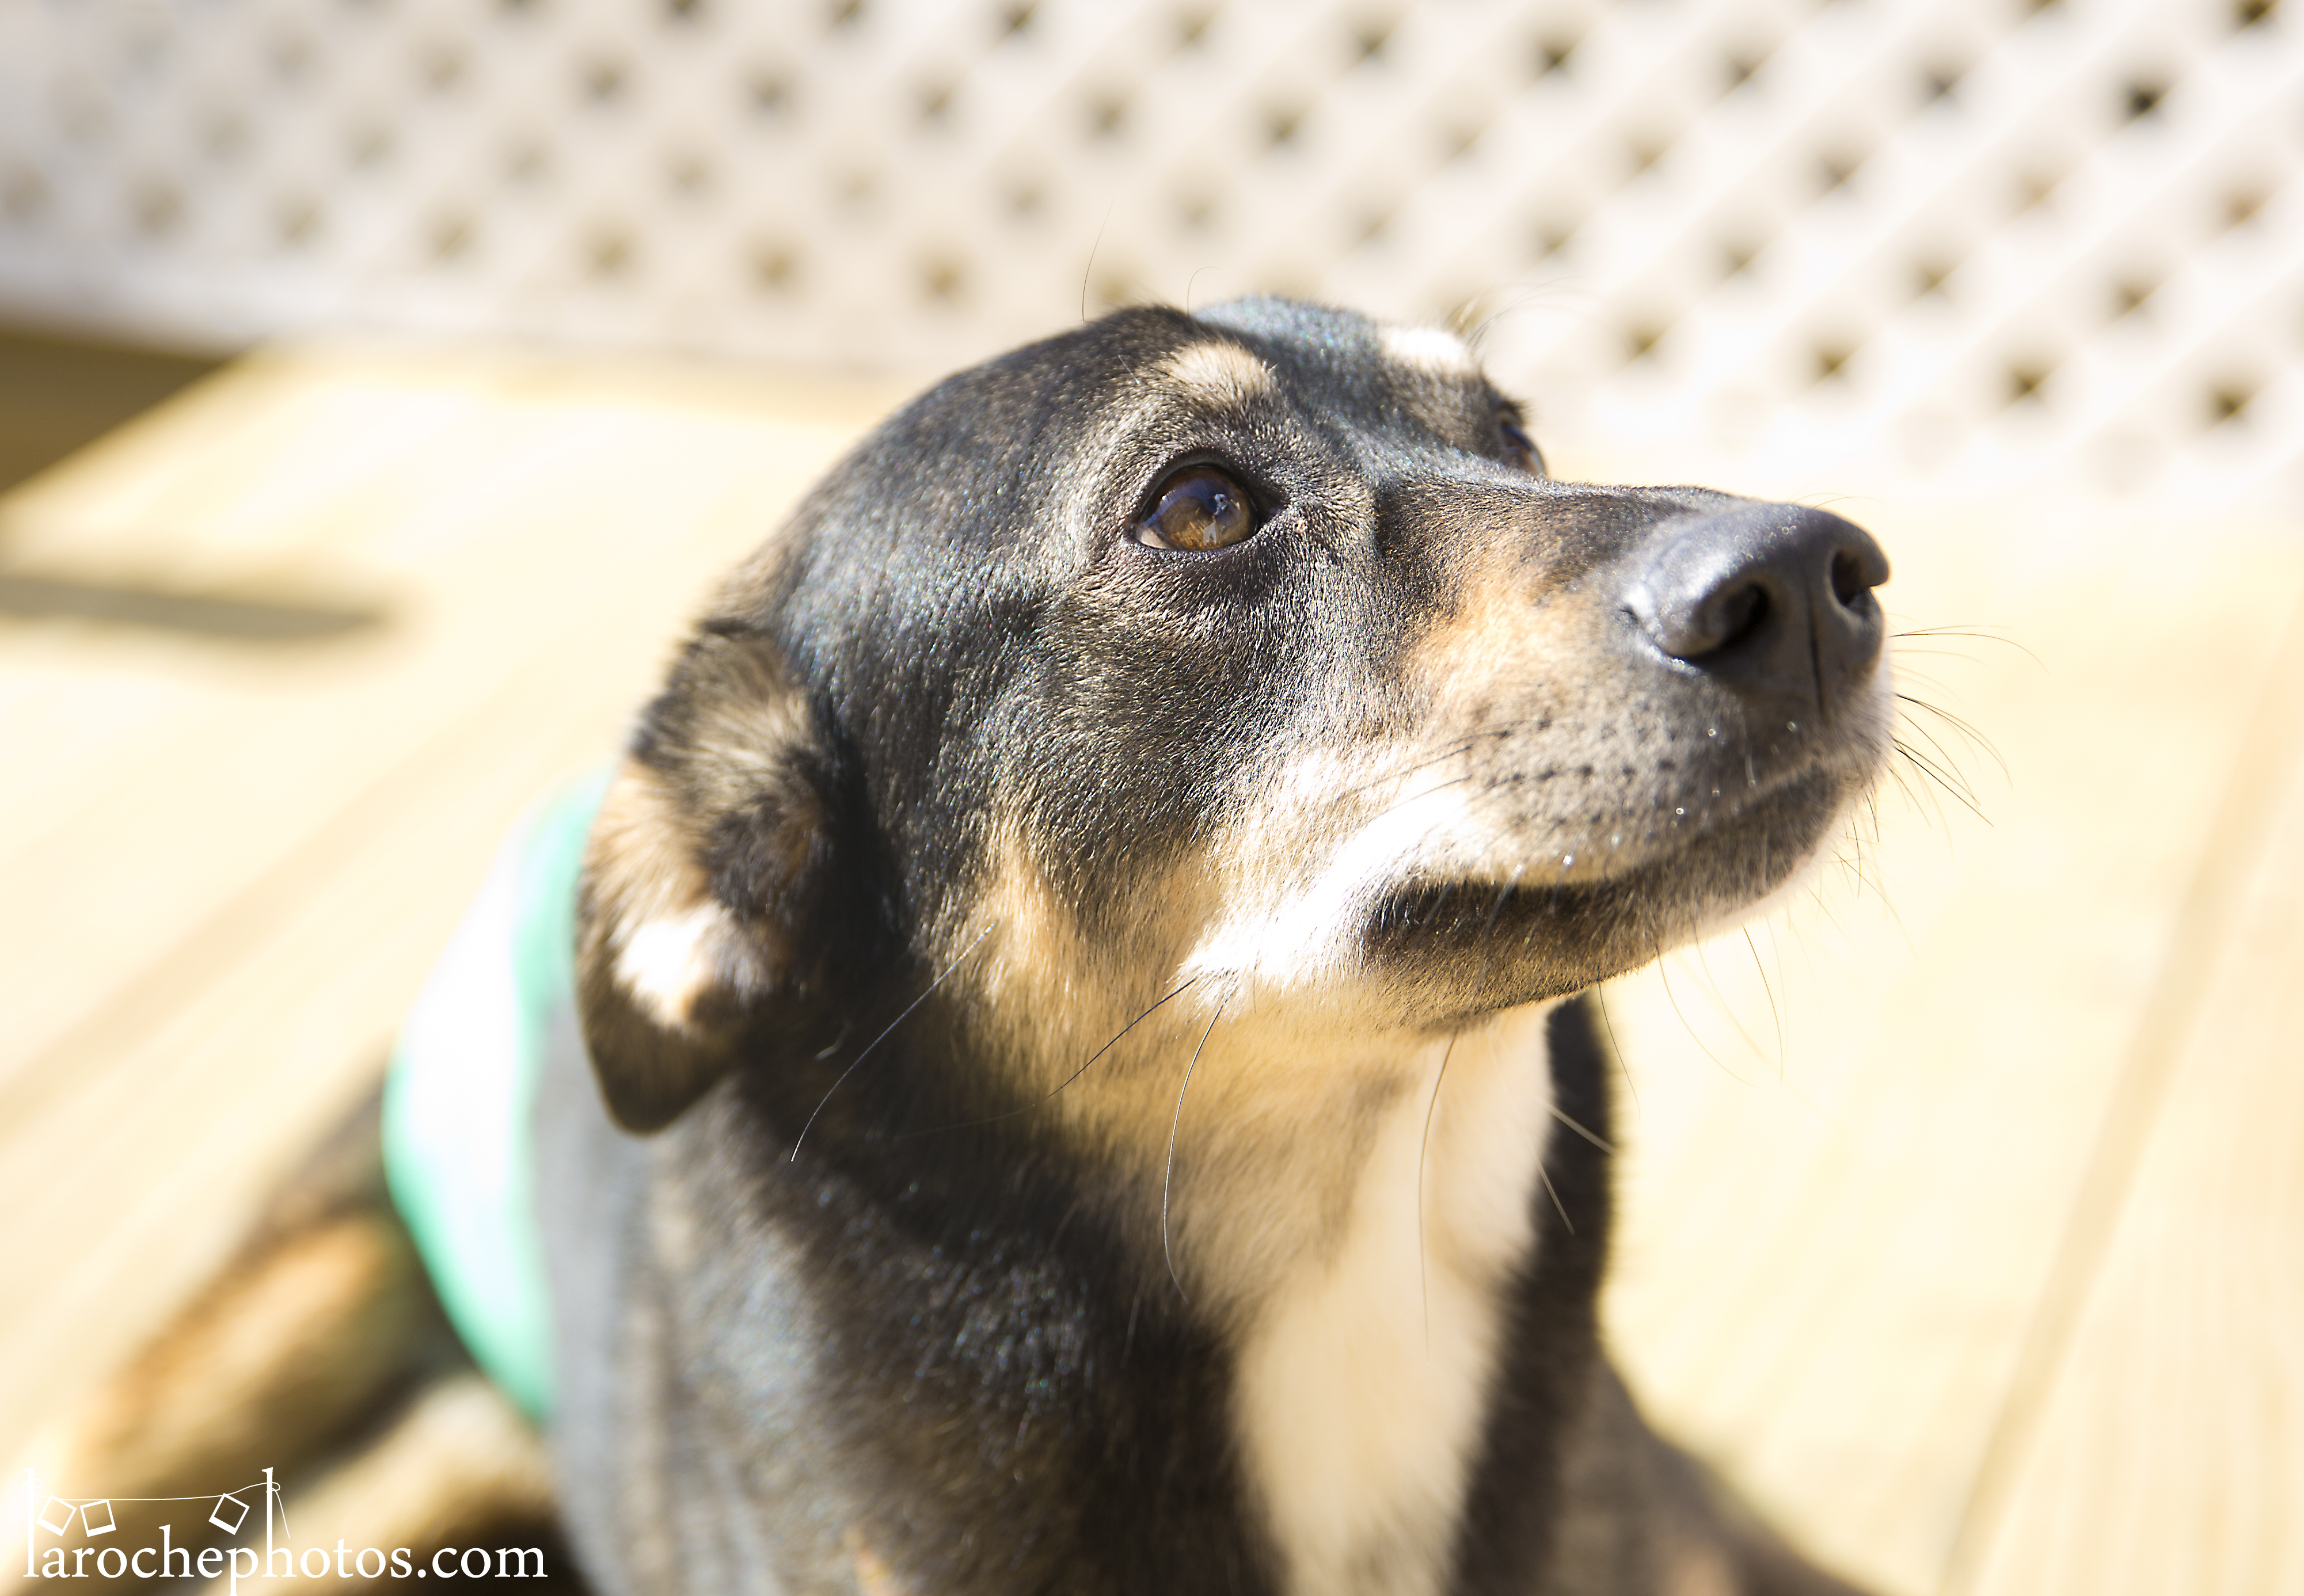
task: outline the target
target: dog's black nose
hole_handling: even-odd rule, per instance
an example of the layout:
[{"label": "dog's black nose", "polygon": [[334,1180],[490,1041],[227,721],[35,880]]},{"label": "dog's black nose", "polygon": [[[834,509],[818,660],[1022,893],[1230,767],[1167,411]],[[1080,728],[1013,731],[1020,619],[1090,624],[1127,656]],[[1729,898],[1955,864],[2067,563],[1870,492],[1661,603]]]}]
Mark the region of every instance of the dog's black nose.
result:
[{"label": "dog's black nose", "polygon": [[1792,695],[1829,710],[1841,691],[1867,675],[1881,651],[1885,623],[1871,590],[1889,578],[1889,563],[1878,544],[1861,528],[1824,511],[1794,505],[1754,503],[1682,519],[1661,528],[1658,542],[1634,568],[1624,606],[1657,648],[1743,693]]}]

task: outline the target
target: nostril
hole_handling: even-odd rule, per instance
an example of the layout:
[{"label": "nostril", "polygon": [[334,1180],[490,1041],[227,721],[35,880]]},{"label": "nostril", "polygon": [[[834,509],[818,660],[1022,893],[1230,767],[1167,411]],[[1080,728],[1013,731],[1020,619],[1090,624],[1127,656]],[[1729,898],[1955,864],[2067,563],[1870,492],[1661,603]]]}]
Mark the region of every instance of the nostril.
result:
[{"label": "nostril", "polygon": [[1853,552],[1843,549],[1834,553],[1831,568],[1831,585],[1834,595],[1843,606],[1852,606],[1859,596],[1868,592],[1874,584],[1867,579],[1863,562]]},{"label": "nostril", "polygon": [[1716,610],[1718,640],[1707,653],[1732,648],[1756,634],[1769,617],[1770,603],[1766,588],[1758,583],[1749,583],[1723,596]]}]

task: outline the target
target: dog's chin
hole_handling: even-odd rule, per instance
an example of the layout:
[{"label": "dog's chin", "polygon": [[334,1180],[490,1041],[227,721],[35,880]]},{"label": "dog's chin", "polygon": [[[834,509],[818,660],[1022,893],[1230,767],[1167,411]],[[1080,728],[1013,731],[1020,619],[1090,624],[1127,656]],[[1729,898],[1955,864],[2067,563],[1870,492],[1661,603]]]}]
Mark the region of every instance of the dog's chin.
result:
[{"label": "dog's chin", "polygon": [[1672,832],[1635,852],[1628,849],[1538,881],[1532,870],[1405,885],[1383,897],[1366,925],[1362,942],[1371,965],[1396,984],[1424,1022],[1443,1029],[1508,1008],[1563,997],[1652,961],[1673,949],[1743,921],[1808,874],[1863,787],[1841,773],[1815,771],[1787,781],[1735,814],[1696,831]]}]

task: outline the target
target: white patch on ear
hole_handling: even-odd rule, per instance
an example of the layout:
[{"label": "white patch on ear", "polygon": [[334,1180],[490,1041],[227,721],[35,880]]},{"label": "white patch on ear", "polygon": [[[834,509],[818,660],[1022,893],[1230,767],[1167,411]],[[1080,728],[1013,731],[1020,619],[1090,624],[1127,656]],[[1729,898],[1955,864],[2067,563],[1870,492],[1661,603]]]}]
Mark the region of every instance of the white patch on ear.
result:
[{"label": "white patch on ear", "polygon": [[[1308,1596],[1431,1596],[1444,1588],[1472,1467],[1482,1441],[1509,1288],[1536,1246],[1532,1203],[1540,1201],[1539,1160],[1552,1133],[1545,1004],[1513,1011],[1453,1043],[1429,1043],[1416,1060],[1424,1089],[1404,1092],[1386,1110],[1358,1180],[1341,1245],[1312,1249],[1289,1262],[1250,1317],[1241,1346],[1235,1413],[1243,1450],[1286,1566],[1285,1590]],[[1447,1059],[1436,1102],[1428,1085]]]},{"label": "white patch on ear", "polygon": [[1478,376],[1478,363],[1462,339],[1440,328],[1416,326],[1385,326],[1378,336],[1384,354],[1393,362],[1426,375],[1460,378]]},{"label": "white patch on ear", "polygon": [[588,845],[587,867],[591,909],[580,929],[580,962],[606,963],[610,978],[635,1006],[662,1027],[693,1035],[698,1026],[697,1005],[709,993],[753,992],[768,984],[768,973],[756,940],[713,893],[695,851],[690,823],[656,773],[629,758],[609,787]]},{"label": "white patch on ear", "polygon": [[648,919],[618,932],[614,976],[631,999],[663,1027],[684,1031],[693,1026],[692,1005],[701,994],[725,981],[724,951],[739,943],[740,932],[732,915],[716,901],[706,901],[681,912]]}]

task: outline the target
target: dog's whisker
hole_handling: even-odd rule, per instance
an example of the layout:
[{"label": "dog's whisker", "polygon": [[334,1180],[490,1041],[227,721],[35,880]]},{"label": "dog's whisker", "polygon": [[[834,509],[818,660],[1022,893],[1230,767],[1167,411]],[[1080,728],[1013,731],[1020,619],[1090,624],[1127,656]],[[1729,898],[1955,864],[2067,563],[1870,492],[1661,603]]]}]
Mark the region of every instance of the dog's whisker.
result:
[{"label": "dog's whisker", "polygon": [[1618,1153],[1617,1147],[1607,1139],[1601,1136],[1558,1107],[1555,1103],[1547,1103],[1546,1107],[1552,1117],[1598,1149],[1614,1155]]},{"label": "dog's whisker", "polygon": [[[1896,785],[1905,800],[1915,807],[1919,807],[1919,798],[1902,771],[1898,769],[1892,764],[1885,768],[1883,774]],[[1875,805],[1876,835],[1877,832],[1878,817]],[[1871,794],[1867,794],[1868,804],[1872,802]]]},{"label": "dog's whisker", "polygon": [[1084,325],[1088,323],[1088,297],[1093,275],[1094,262],[1110,220],[1113,207],[1108,205],[1093,240],[1084,265],[1080,293],[1080,321]]},{"label": "dog's whisker", "polygon": [[836,1092],[870,1054],[959,968],[960,965],[997,928],[997,921],[989,925],[938,974],[923,991],[841,1072],[809,1116],[788,1154],[788,1161],[794,1161],[808,1133]]},{"label": "dog's whisker", "polygon": [[1952,797],[1988,825],[1993,823],[1978,806],[1954,779],[1900,738],[1894,741],[1894,750],[1898,756],[1909,761],[1932,781],[1935,787]]},{"label": "dog's whisker", "polygon": [[1868,839],[1861,829],[1851,823],[1847,832],[1851,846],[1854,852],[1859,893],[1868,888],[1875,898],[1885,903],[1885,883],[1878,870],[1879,836],[1876,825],[1872,835]]},{"label": "dog's whisker", "polygon": [[[1573,1223],[1549,1174],[1539,1148],[1535,1164],[1536,1171],[1567,1232],[1571,1237],[1576,1234]],[[1486,1037],[1492,1071],[1502,1068],[1496,1054],[1494,1031],[1490,1029]],[[1555,1114],[1560,1111],[1550,1102],[1550,1093],[1546,1091],[1546,1103]]]},{"label": "dog's whisker", "polygon": [[[1333,798],[1339,801],[1365,795],[1388,784],[1403,782],[1422,772],[1469,753],[1480,738],[1470,738],[1396,771],[1387,772],[1335,793]],[[1470,780],[1469,773],[1436,787],[1400,795],[1389,801],[1379,813],[1379,817],[1419,798],[1428,792],[1441,790]],[[1482,734],[1502,736],[1503,732]]]},{"label": "dog's whisker", "polygon": [[1659,935],[1654,962],[1669,1003],[1689,1037],[1715,1067],[1739,1084],[1749,1087],[1756,1085],[1728,1066],[1712,1049],[1689,1018],[1673,989],[1664,948]]},{"label": "dog's whisker", "polygon": [[1749,926],[1741,928],[1744,941],[1751,956],[1769,1006],[1776,1038],[1778,1073],[1781,1080],[1784,1068],[1786,1051],[1785,1036],[1782,1014],[1775,1000],[1772,984],[1768,981],[1766,969],[1758,954]]},{"label": "dog's whisker", "polygon": [[[1402,781],[1436,765],[1463,756],[1483,741],[1504,741],[1532,729],[1542,730],[1550,724],[1548,717],[1529,715],[1512,718],[1480,730],[1447,745],[1429,756],[1394,771],[1384,773],[1353,787],[1343,789],[1334,796],[1340,799],[1359,796],[1391,782]],[[1414,800],[1425,792],[1440,790],[1472,779],[1469,773],[1449,782],[1400,798],[1384,812]]]},{"label": "dog's whisker", "polygon": [[[1532,283],[1523,281],[1514,291],[1497,300],[1494,308],[1476,324],[1460,333],[1465,342],[1477,351],[1482,349],[1492,327],[1506,317],[1517,315],[1533,306],[1554,300],[1571,300],[1578,296],[1560,283],[1553,281]],[[1466,302],[1470,305],[1487,296],[1482,295]]]},{"label": "dog's whisker", "polygon": [[1636,1112],[1644,1112],[1644,1105],[1639,1097],[1636,1081],[1631,1072],[1614,1029],[1605,996],[1605,983],[1600,983],[1588,989],[1599,1009],[1604,1029],[1607,1035],[1610,1052],[1616,1061],[1618,1069],[1633,1098]]},{"label": "dog's whisker", "polygon": [[[1834,910],[1829,899],[1820,886],[1811,891],[1811,899],[1817,909],[1835,934],[1844,938],[1847,934],[1847,928]],[[1852,862],[1842,857],[1841,863],[1850,870],[1859,890],[1864,883],[1859,841],[1851,833],[1848,835],[1851,845],[1859,845],[1859,857]]]},{"label": "dog's whisker", "polygon": [[1959,770],[1952,756],[1941,741],[1919,722],[1907,718],[1903,724],[1913,735],[1925,740],[1935,752],[1939,767],[1944,772],[1946,781],[1956,787],[1962,795],[1973,803],[1976,795],[1972,785]]},{"label": "dog's whisker", "polygon": [[1706,941],[1700,939],[1692,943],[1692,950],[1714,1009],[1724,1018],[1754,1057],[1765,1060],[1766,1053],[1744,1025],[1735,1008],[1728,1000],[1719,980],[1709,968]]},{"label": "dog's whisker", "polygon": [[1190,1301],[1174,1264],[1169,1224],[1174,1155],[1182,1105],[1199,1058],[1223,1014],[1231,994],[1219,1002],[1188,1065],[1178,1094],[1165,1157],[1160,1213],[1161,1236],[1164,1254],[1172,1279],[1182,1299]]},{"label": "dog's whisker", "polygon": [[1544,1162],[1540,1156],[1536,1164],[1537,1172],[1554,1206],[1569,1235],[1575,1236],[1575,1228]]},{"label": "dog's whisker", "polygon": [[1900,757],[1910,758],[1912,765],[1911,776],[1920,777],[1917,783],[1893,763],[1889,767],[1900,789],[1914,807],[1933,815],[1935,825],[1949,832],[1949,817],[1934,781],[1927,779],[1921,762],[1908,754],[1905,745],[1898,741],[1892,744],[1892,751]]},{"label": "dog's whisker", "polygon": [[1525,861],[1513,869],[1495,894],[1480,936],[1482,964],[1473,989],[1475,992],[1484,992],[1495,969],[1495,950],[1493,941],[1495,926],[1506,905],[1511,899],[1526,868]]},{"label": "dog's whisker", "polygon": [[979,1127],[1010,1119],[1044,1108],[1065,1089],[1079,1080],[1092,1066],[1151,1014],[1198,983],[1203,977],[1195,974],[1148,1006],[1090,1055],[1072,1075],[1041,1097],[1026,1105],[989,1117],[917,1130],[901,1132],[890,1139],[898,1141],[956,1130]]},{"label": "dog's whisker", "polygon": [[1430,1338],[1427,1244],[1425,1214],[1426,1177],[1430,1135],[1437,1102],[1458,1035],[1451,1034],[1437,1068],[1424,1121],[1419,1146],[1417,1187],[1417,1226],[1419,1281],[1425,1341],[1428,1350]]},{"label": "dog's whisker", "polygon": [[1203,977],[1195,974],[1158,999],[1125,1025],[1113,1038],[1095,1051],[1074,1073],[1040,1101],[1043,1104],[1081,1077],[1093,1064],[1151,1014],[1197,984]]},{"label": "dog's whisker", "polygon": [[1908,629],[1889,635],[1897,641],[1909,638],[1956,638],[1996,643],[2017,650],[2045,671],[2047,667],[2035,651],[1995,629],[1968,623],[1951,624]]},{"label": "dog's whisker", "polygon": [[1969,746],[1994,761],[2004,776],[2011,774],[2010,768],[1994,743],[1971,722],[1935,704],[1910,695],[1899,693],[1895,696],[1902,703],[1936,717],[1952,729]]},{"label": "dog's whisker", "polygon": [[[1863,838],[1852,823],[1842,832],[1857,853],[1856,866],[1858,887],[1861,888],[1868,882],[1877,902],[1909,945],[1917,952],[1917,945],[1904,924],[1884,880],[1877,875],[1876,860],[1870,876],[1864,875]],[[1817,908],[1836,934],[1845,937],[1848,932],[1820,890],[1811,894]]]}]

